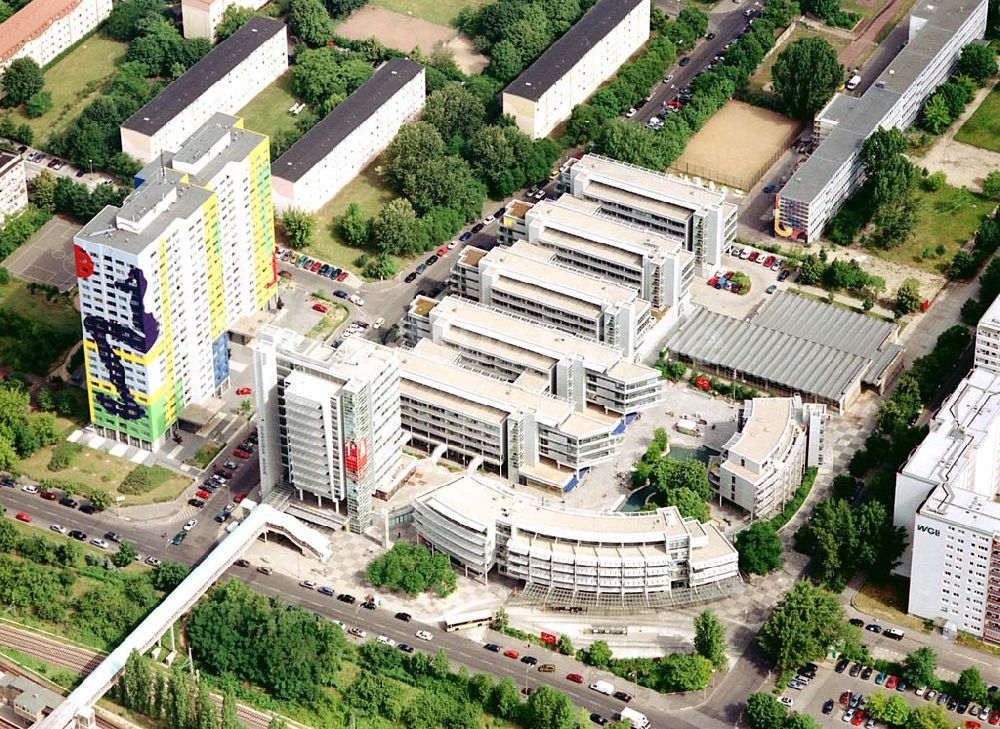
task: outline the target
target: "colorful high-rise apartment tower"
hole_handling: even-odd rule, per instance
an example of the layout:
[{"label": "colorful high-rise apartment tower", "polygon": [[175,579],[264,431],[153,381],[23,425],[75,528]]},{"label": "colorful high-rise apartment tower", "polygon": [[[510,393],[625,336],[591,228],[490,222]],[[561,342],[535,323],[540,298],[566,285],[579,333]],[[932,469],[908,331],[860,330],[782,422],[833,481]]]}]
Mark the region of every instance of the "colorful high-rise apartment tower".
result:
[{"label": "colorful high-rise apartment tower", "polygon": [[120,207],[107,206],[75,236],[75,249],[91,419],[100,434],[143,448],[156,450],[175,429],[183,408],[220,394],[229,385],[228,330],[238,318],[271,305],[277,293],[268,141],[266,136],[245,130],[239,118],[218,113],[186,140],[176,153],[165,152],[137,175],[137,188]]}]

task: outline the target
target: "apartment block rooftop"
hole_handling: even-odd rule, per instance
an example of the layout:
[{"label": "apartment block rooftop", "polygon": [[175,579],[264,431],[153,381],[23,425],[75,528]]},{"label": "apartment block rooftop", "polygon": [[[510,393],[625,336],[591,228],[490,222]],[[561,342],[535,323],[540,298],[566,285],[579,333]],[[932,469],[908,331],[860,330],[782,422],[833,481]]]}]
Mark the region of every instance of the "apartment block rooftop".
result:
[{"label": "apartment block rooftop", "polygon": [[793,399],[785,397],[776,397],[772,398],[754,398],[751,402],[751,413],[742,431],[736,432],[725,446],[726,449],[757,463],[762,463],[779,444],[793,413]]},{"label": "apartment block rooftop", "polygon": [[423,72],[423,66],[405,58],[393,58],[386,62],[364,83],[298,140],[272,164],[272,174],[285,180],[297,181],[324,159],[345,139],[356,129],[373,115],[408,83]]},{"label": "apartment block rooftop", "polygon": [[230,73],[260,47],[279,33],[285,33],[285,24],[279,20],[255,15],[247,24],[216,46],[205,56],[123,123],[122,127],[149,136],[159,131],[205,93],[216,83]]},{"label": "apartment block rooftop", "polygon": [[[925,69],[930,65],[966,20],[971,9],[976,4],[971,0],[921,0],[911,11],[909,40],[863,95],[850,105],[837,101],[827,106],[833,111],[838,124],[780,191],[781,197],[804,202],[811,201],[826,187],[833,175],[855,152],[861,144],[878,126]],[[849,106],[850,114],[843,113]]]},{"label": "apartment block rooftop", "polygon": [[523,72],[505,88],[503,92],[537,102],[546,92],[578,63],[612,30],[637,7],[648,0],[600,0],[588,12],[559,38]]},{"label": "apartment block rooftop", "polygon": [[335,348],[296,332],[271,325],[267,325],[261,328],[259,338],[261,342],[275,343],[281,353],[293,361],[317,369],[322,369],[330,373],[335,373],[339,380],[347,382],[353,379],[364,380],[371,379],[372,373],[380,372],[396,358],[395,351],[361,338],[350,338],[342,342],[340,346]]}]

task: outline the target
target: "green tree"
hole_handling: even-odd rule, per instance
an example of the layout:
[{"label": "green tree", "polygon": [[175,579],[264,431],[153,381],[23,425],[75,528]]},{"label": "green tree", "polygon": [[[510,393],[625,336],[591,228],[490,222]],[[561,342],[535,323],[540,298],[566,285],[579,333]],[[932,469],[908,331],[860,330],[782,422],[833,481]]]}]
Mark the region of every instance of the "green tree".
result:
[{"label": "green tree", "polygon": [[53,107],[51,92],[43,89],[32,94],[27,100],[25,106],[25,110],[28,116],[32,118],[37,118],[50,111]]},{"label": "green tree", "polygon": [[283,213],[280,220],[283,233],[288,244],[293,250],[300,250],[312,244],[316,226],[315,216],[297,208],[288,208]]},{"label": "green tree", "polygon": [[814,285],[822,281],[826,265],[815,254],[807,254],[800,265],[799,278],[800,282],[806,285]]},{"label": "green tree", "polygon": [[112,558],[112,563],[116,566],[120,568],[126,567],[136,560],[136,550],[130,542],[124,541],[119,546],[117,551]]},{"label": "green tree", "polygon": [[750,574],[766,574],[780,567],[782,563],[783,544],[774,526],[769,521],[758,521],[736,535],[735,545],[739,554],[739,565],[741,570]]},{"label": "green tree", "polygon": [[969,703],[975,702],[980,704],[986,701],[987,695],[987,690],[979,671],[974,666],[961,671],[956,687],[959,700],[963,700]]},{"label": "green tree", "polygon": [[44,81],[41,69],[37,63],[30,57],[22,57],[14,60],[7,68],[3,75],[0,85],[4,94],[2,102],[5,106],[13,107],[26,102],[34,95],[42,90],[44,86]]},{"label": "green tree", "polygon": [[587,661],[589,664],[600,668],[605,668],[609,666],[613,656],[612,652],[606,641],[602,640],[597,640],[586,650]]},{"label": "green tree", "polygon": [[546,685],[541,685],[530,695],[524,710],[524,725],[530,729],[578,729],[577,711],[566,695]]},{"label": "green tree", "polygon": [[793,713],[787,717],[782,726],[782,729],[820,729],[819,725],[811,716],[803,714]]},{"label": "green tree", "polygon": [[171,562],[162,562],[154,567],[151,574],[151,583],[155,589],[165,592],[169,592],[176,588],[189,574],[190,569],[187,565]]},{"label": "green tree", "polygon": [[195,706],[195,725],[196,729],[218,729],[218,722],[217,718],[216,707],[211,697],[208,685],[204,682],[200,682],[198,688]]},{"label": "green tree", "polygon": [[881,692],[876,692],[868,697],[868,704],[865,711],[877,720],[884,722],[890,726],[902,726],[906,721],[909,715],[909,706],[903,698],[896,694],[889,695]]},{"label": "green tree", "polygon": [[404,542],[397,542],[388,552],[370,562],[366,569],[366,575],[372,584],[406,592],[413,596],[420,592],[433,589],[442,597],[455,591],[455,574],[446,555],[442,553],[432,555],[428,549],[422,545],[411,545]]},{"label": "green tree", "polygon": [[103,511],[110,507],[112,502],[112,498],[109,492],[103,489],[94,489],[88,493],[88,499],[96,511]]},{"label": "green tree", "polygon": [[375,713],[392,721],[397,721],[403,709],[401,691],[396,684],[375,673],[365,672],[344,692],[348,704],[369,714]]},{"label": "green tree", "polygon": [[1000,170],[991,170],[986,176],[983,182],[982,189],[984,194],[994,199],[1000,199]]},{"label": "green tree", "polygon": [[358,203],[351,202],[340,220],[340,231],[346,242],[350,245],[356,247],[362,247],[367,244],[371,233],[371,225]]},{"label": "green tree", "polygon": [[571,640],[567,634],[560,634],[557,641],[556,646],[557,651],[564,655],[573,655],[574,651]]},{"label": "green tree", "polygon": [[334,22],[320,0],[290,0],[288,7],[288,22],[290,31],[308,46],[315,47],[323,46],[334,37]]},{"label": "green tree", "polygon": [[746,712],[749,725],[752,729],[774,729],[783,726],[787,716],[787,710],[772,693],[757,692],[750,695],[747,699]]},{"label": "green tree", "polygon": [[302,50],[296,57],[296,63],[292,72],[292,88],[296,95],[325,113],[329,113],[342,99],[355,90],[369,78],[372,72],[371,65],[359,57],[342,53],[335,46]]},{"label": "green tree", "polygon": [[417,216],[410,201],[405,198],[395,198],[384,204],[372,222],[372,238],[377,249],[381,252],[392,255],[404,255],[415,251],[417,239]]},{"label": "green tree", "polygon": [[703,523],[708,521],[710,517],[708,507],[704,499],[692,490],[686,487],[667,490],[666,495],[667,506],[675,506],[683,518],[695,519]]},{"label": "green tree", "polygon": [[385,280],[390,279],[397,274],[397,268],[391,257],[386,253],[380,253],[379,255],[371,258],[366,262],[362,272],[366,278],[377,280]]},{"label": "green tree", "polygon": [[962,49],[957,68],[958,75],[969,77],[981,86],[992,76],[997,73],[996,51],[989,45],[978,43],[971,43]]},{"label": "green tree", "polygon": [[887,129],[880,127],[862,142],[861,157],[867,175],[876,174],[878,170],[906,151],[908,144],[906,138],[900,130],[896,128]]},{"label": "green tree", "polygon": [[907,190],[901,193],[899,198],[886,203],[879,206],[872,218],[873,230],[869,241],[872,246],[883,249],[890,249],[906,242],[912,235],[919,221],[919,199]]},{"label": "green tree", "polygon": [[281,718],[273,715],[268,725],[268,729],[289,729],[288,724]]},{"label": "green tree", "polygon": [[163,715],[167,700],[167,680],[163,671],[155,671],[154,691],[150,709],[150,717],[156,720],[160,719]]},{"label": "green tree", "polygon": [[937,705],[927,705],[919,706],[910,713],[906,723],[906,729],[952,729],[952,723],[943,708]]},{"label": "green tree", "polygon": [[216,37],[218,41],[222,41],[232,35],[252,19],[255,15],[253,8],[239,5],[230,5],[224,11],[221,19],[216,27]]},{"label": "green tree", "polygon": [[245,729],[245,725],[239,721],[237,713],[237,703],[235,693],[231,687],[227,687],[223,694],[223,699],[221,713],[220,729]]},{"label": "green tree", "polygon": [[422,116],[423,120],[433,125],[440,134],[442,139],[447,141],[456,138],[466,140],[482,126],[485,116],[485,106],[482,100],[468,89],[461,82],[453,81],[431,94],[427,99]]},{"label": "green tree", "polygon": [[193,725],[194,711],[192,703],[192,689],[188,675],[183,669],[180,662],[176,662],[171,668],[164,711],[167,722],[171,727],[189,727]]},{"label": "green tree", "polygon": [[44,170],[29,182],[28,187],[29,199],[32,204],[41,209],[51,212],[55,212],[55,197],[57,181],[53,174],[47,170]]},{"label": "green tree", "polygon": [[515,719],[521,707],[521,703],[518,688],[510,677],[505,677],[493,687],[491,701],[492,711],[500,718],[510,721]]},{"label": "green tree", "polygon": [[894,296],[894,302],[896,310],[900,313],[905,315],[917,311],[920,307],[922,301],[919,288],[919,282],[914,278],[908,278],[901,283]]},{"label": "green tree", "polygon": [[663,657],[659,664],[659,671],[663,688],[668,692],[692,691],[701,689],[708,685],[713,672],[712,662],[700,655],[690,655],[675,653]]},{"label": "green tree", "polygon": [[948,128],[954,119],[943,96],[938,94],[932,94],[928,99],[921,112],[920,123],[920,127],[932,134],[940,134]]},{"label": "green tree", "polygon": [[836,596],[805,581],[799,581],[781,599],[758,635],[758,643],[769,660],[782,671],[809,661],[822,659],[830,646],[846,643],[850,644],[858,641],[857,631],[847,624],[842,608]]},{"label": "green tree", "polygon": [[798,120],[811,120],[816,112],[826,104],[843,80],[844,70],[837,60],[836,51],[825,38],[817,36],[810,36],[792,42],[778,56],[772,69],[773,88],[787,114]]},{"label": "green tree", "polygon": [[697,654],[709,660],[716,670],[725,670],[727,665],[726,646],[726,633],[725,628],[721,622],[711,610],[705,610],[696,617],[694,621],[695,633],[694,644]]}]

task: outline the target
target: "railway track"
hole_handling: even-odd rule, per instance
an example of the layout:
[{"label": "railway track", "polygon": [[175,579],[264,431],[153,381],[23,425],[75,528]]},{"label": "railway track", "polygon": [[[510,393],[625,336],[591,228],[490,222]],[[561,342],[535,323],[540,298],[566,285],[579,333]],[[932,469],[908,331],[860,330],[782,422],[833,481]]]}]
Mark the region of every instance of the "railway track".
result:
[{"label": "railway track", "polygon": [[[35,681],[35,677],[28,674],[16,667],[4,661],[0,660],[0,672],[20,676]],[[119,729],[118,726],[109,722],[98,715],[96,718],[96,724],[101,729]],[[13,727],[13,729],[23,729],[23,725],[14,723],[0,716],[0,727]],[[65,696],[65,690],[56,688],[56,691]]]},{"label": "railway track", "polygon": [[[89,673],[100,664],[106,654],[79,646],[68,646],[32,632],[22,630],[0,623],[0,644],[16,650],[27,655],[43,660],[47,663],[85,675]],[[237,704],[237,717],[249,729],[267,729],[272,716],[242,704]],[[97,722],[102,729],[117,729],[116,726],[98,717]],[[221,711],[222,697],[212,693],[212,698]],[[14,726],[18,729],[23,729],[0,719],[0,729],[7,726]],[[32,678],[12,667],[6,671]]]}]

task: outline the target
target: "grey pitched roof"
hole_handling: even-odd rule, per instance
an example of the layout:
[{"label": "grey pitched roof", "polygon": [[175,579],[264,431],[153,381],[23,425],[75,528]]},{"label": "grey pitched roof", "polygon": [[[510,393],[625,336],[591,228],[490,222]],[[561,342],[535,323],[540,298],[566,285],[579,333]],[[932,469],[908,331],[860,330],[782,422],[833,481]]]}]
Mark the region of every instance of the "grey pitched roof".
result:
[{"label": "grey pitched roof", "polygon": [[903,347],[885,342],[894,334],[895,325],[819,302],[788,294],[779,294],[752,321],[744,321],[701,308],[668,335],[666,348],[693,361],[712,365],[721,370],[730,370],[795,391],[838,402],[859,379],[875,384]]},{"label": "grey pitched roof", "polygon": [[239,30],[221,43],[123,123],[122,127],[147,135],[153,135],[207,91],[219,80],[232,71],[255,50],[279,33],[285,33],[285,24],[279,20],[256,16]]},{"label": "grey pitched roof", "polygon": [[[631,12],[636,7],[647,0],[601,0],[556,41],[530,66],[505,88],[504,92],[534,101],[538,99]],[[608,74],[612,73],[614,69],[608,69]]]},{"label": "grey pitched roof", "polygon": [[296,182],[332,151],[353,131],[387,102],[404,86],[423,71],[423,66],[406,58],[393,58],[383,64],[373,76],[338,105],[323,119],[313,127],[272,164],[272,176]]}]

